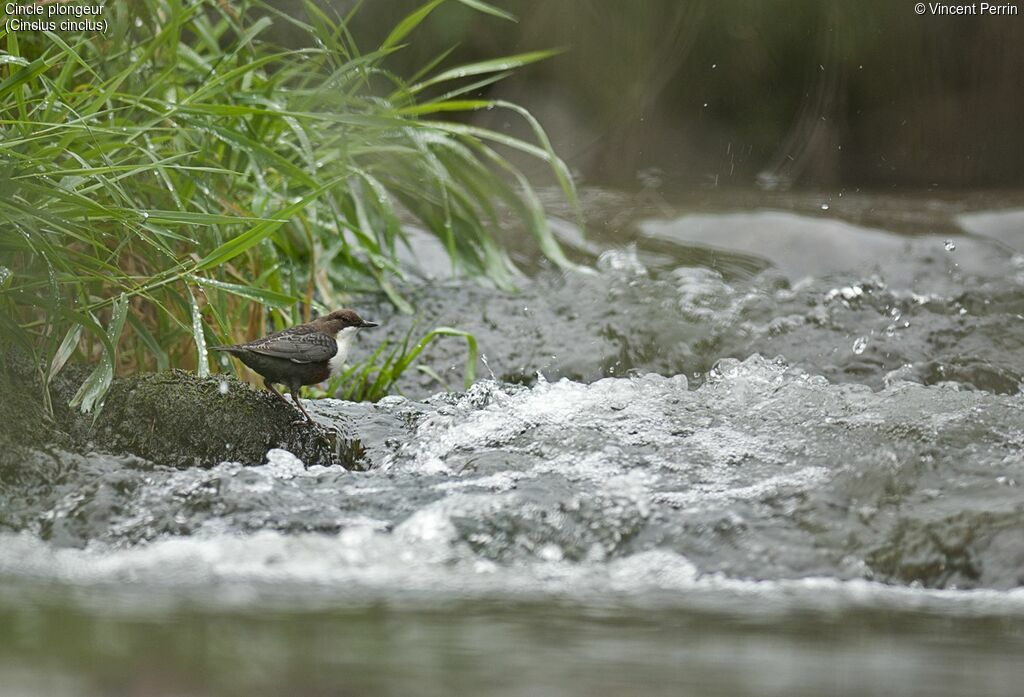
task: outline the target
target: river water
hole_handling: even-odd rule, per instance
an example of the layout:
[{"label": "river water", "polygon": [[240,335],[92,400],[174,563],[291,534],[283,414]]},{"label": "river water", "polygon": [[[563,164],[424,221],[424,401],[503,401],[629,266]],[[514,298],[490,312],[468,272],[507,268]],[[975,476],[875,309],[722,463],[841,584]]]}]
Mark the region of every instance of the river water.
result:
[{"label": "river water", "polygon": [[[477,333],[486,361],[467,393],[440,390],[436,377],[458,386],[465,348],[453,340],[426,353],[431,373],[409,375],[402,396],[366,406],[323,399],[309,405],[317,420],[360,438],[368,472],[345,472],[272,450],[265,464],[182,471],[130,457],[40,450],[24,468],[0,476],[0,673],[3,695],[493,694],[498,695],[1017,695],[1024,676],[1024,401],[1020,393],[1024,347],[1024,210],[979,200],[783,198],[675,204],[589,192],[590,234],[585,241],[568,222],[555,220],[561,240],[588,272],[562,274],[544,266],[523,246],[515,259],[528,273],[515,295],[454,279],[429,240],[417,239],[414,256],[424,279],[410,284],[428,325],[449,324]],[[359,306],[400,337],[412,321],[368,297]]]}]

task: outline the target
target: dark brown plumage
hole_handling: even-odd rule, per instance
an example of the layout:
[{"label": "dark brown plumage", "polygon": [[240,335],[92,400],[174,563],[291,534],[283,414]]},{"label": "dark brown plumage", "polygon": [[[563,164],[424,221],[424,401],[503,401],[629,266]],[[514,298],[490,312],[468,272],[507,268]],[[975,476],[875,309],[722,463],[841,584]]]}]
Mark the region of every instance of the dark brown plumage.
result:
[{"label": "dark brown plumage", "polygon": [[307,323],[292,327],[244,344],[212,347],[211,350],[228,352],[264,378],[264,387],[287,404],[287,399],[272,385],[281,383],[288,388],[296,406],[310,423],[314,422],[299,401],[298,392],[301,386],[319,383],[340,370],[344,362],[352,340],[360,328],[378,327],[377,323],[365,321],[352,309],[341,309]]}]

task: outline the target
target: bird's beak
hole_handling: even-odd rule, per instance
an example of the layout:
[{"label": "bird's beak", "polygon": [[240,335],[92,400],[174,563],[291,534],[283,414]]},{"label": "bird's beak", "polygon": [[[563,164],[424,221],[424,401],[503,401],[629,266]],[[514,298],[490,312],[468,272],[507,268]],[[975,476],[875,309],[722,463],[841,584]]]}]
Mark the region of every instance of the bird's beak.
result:
[{"label": "bird's beak", "polygon": [[379,326],[378,322],[366,321],[365,320],[358,326],[361,328],[371,328]]}]

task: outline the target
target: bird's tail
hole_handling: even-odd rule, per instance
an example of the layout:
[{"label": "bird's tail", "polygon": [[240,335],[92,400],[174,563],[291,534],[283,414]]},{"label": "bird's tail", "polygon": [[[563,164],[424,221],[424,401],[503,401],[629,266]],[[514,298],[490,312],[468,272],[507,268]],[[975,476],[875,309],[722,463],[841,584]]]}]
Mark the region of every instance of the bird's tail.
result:
[{"label": "bird's tail", "polygon": [[220,346],[212,346],[207,350],[216,351],[222,351],[232,353],[238,350],[240,347],[236,345],[222,345]]}]

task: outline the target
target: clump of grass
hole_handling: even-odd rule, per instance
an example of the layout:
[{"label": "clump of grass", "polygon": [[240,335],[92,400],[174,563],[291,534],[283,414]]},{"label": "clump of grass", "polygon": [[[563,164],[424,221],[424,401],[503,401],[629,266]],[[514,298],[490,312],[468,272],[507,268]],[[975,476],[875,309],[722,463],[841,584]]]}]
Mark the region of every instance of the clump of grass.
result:
[{"label": "clump of grass", "polygon": [[[328,380],[325,391],[307,387],[307,394],[316,397],[332,396],[351,401],[366,401],[375,402],[392,393],[398,380],[417,360],[422,352],[435,341],[451,337],[463,339],[467,347],[467,356],[463,374],[465,389],[469,389],[473,382],[479,353],[476,339],[471,333],[449,327],[440,327],[433,329],[414,341],[417,327],[415,322],[400,341],[383,341],[366,360],[348,367],[340,374]],[[426,366],[417,366],[418,370],[428,375],[441,386],[449,388],[444,378]]]},{"label": "clump of grass", "polygon": [[[106,35],[0,34],[0,340],[32,353],[45,386],[75,354],[98,365],[74,400],[86,410],[98,405],[116,371],[193,366],[201,376],[209,372],[208,342],[228,343],[305,319],[342,301],[339,291],[381,290],[402,310],[412,310],[394,283],[403,276],[395,251],[405,240],[401,220],[411,216],[443,241],[455,268],[511,286],[514,265],[491,233],[506,212],[516,215],[549,259],[567,266],[529,182],[498,150],[511,147],[547,162],[572,202],[576,198],[566,169],[531,114],[512,104],[466,96],[551,52],[540,51],[448,68],[443,56],[407,78],[388,70],[388,59],[444,0],[431,0],[398,22],[382,44],[364,52],[349,31],[347,18],[331,18],[310,1],[303,21],[261,3],[208,0],[137,0],[106,5]],[[533,126],[534,143],[442,118],[455,111],[508,108]],[[290,22],[308,37],[308,48],[285,50],[263,39],[273,22]],[[479,0],[456,0],[505,21],[509,15]]]}]

